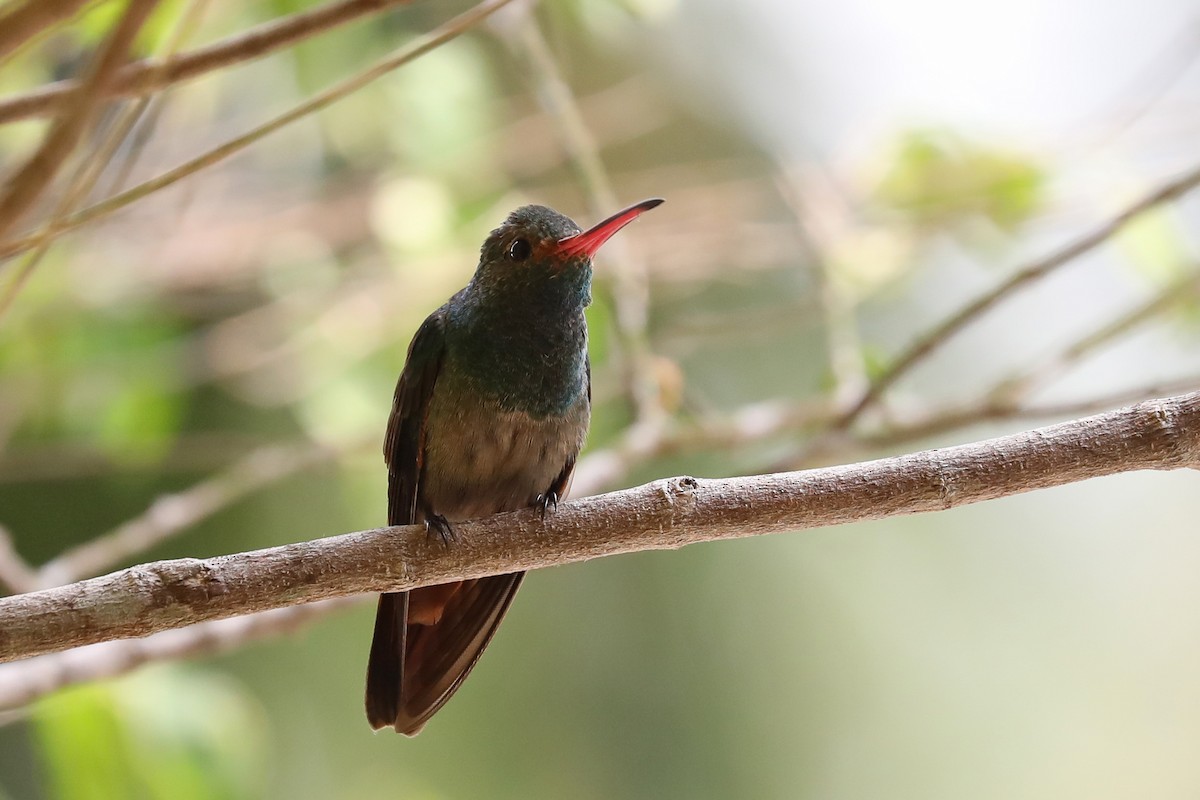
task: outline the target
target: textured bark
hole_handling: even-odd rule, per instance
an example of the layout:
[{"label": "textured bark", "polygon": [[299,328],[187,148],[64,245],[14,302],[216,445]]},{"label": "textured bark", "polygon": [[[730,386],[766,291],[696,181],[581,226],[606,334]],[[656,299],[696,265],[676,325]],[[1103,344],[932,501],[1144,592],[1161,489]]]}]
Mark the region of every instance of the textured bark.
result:
[{"label": "textured bark", "polygon": [[178,559],[142,565],[78,583],[0,600],[0,662],[112,639],[139,636],[198,622],[359,593],[398,590],[643,550],[677,548],[691,543],[805,529],[912,513],[931,512],[1094,477],[1142,469],[1200,468],[1200,391],[987,441],[844,466],[759,476],[722,479],[670,478],[627,490],[566,503],[544,521],[531,509],[456,525],[458,540],[446,548],[418,526],[375,529],[239,554],[203,559]]}]

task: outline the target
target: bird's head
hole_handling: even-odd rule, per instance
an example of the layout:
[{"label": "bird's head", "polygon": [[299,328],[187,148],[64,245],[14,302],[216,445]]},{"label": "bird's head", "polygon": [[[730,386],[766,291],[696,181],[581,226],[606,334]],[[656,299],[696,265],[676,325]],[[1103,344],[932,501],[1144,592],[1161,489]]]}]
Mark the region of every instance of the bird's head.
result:
[{"label": "bird's head", "polygon": [[558,299],[583,306],[590,301],[591,262],[594,255],[609,238],[644,212],[661,204],[663,200],[656,198],[643,201],[618,212],[584,232],[569,218],[547,207],[536,205],[523,206],[512,212],[501,226],[490,233],[481,250],[480,262],[472,283],[487,296],[505,296],[530,301]]}]

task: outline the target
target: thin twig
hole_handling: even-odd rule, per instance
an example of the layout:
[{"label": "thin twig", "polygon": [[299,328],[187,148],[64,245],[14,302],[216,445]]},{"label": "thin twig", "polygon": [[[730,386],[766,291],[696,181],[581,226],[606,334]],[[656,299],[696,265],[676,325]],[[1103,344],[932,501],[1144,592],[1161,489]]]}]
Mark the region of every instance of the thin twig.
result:
[{"label": "thin twig", "polygon": [[0,240],[35,206],[88,128],[103,95],[105,87],[111,83],[118,68],[126,59],[135,37],[158,0],[130,0],[125,12],[94,57],[85,76],[72,94],[72,103],[49,131],[39,148],[7,181],[0,197]]},{"label": "thin twig", "polygon": [[267,611],[244,616],[201,623],[176,630],[165,631],[143,638],[111,641],[0,665],[0,710],[19,709],[50,693],[73,685],[121,676],[147,663],[177,660],[224,653],[267,638],[291,634],[311,623],[359,604],[364,597],[346,597]]},{"label": "thin twig", "polygon": [[486,0],[427,34],[415,39],[374,65],[322,92],[254,129],[176,167],[110,198],[83,209],[67,217],[56,228],[44,228],[31,235],[0,245],[0,259],[21,253],[51,238],[112,213],[235,154],[282,128],[330,105],[377,79],[464,33],[512,0]]},{"label": "thin twig", "polygon": [[623,478],[636,467],[653,459],[684,452],[703,450],[729,451],[748,445],[776,439],[784,435],[804,431],[826,423],[833,417],[827,402],[807,404],[764,402],[745,406],[727,417],[706,418],[686,424],[665,416],[635,424],[627,428],[615,445],[590,452],[578,462],[572,485],[573,496],[582,496],[617,488]]},{"label": "thin twig", "polygon": [[[44,444],[32,449],[7,448],[0,462],[0,484],[28,484],[42,482],[69,481],[131,472],[130,463],[116,458],[107,450],[75,441],[68,441],[56,444]],[[235,458],[268,444],[294,444],[286,440],[273,442],[269,437],[216,430],[206,432],[182,433],[175,438],[169,451],[153,463],[142,468],[161,476],[179,474],[192,475],[223,469]]]},{"label": "thin twig", "polygon": [[7,588],[11,593],[18,594],[36,590],[38,587],[36,571],[20,556],[16,549],[11,535],[5,527],[0,526],[0,589]]},{"label": "thin twig", "polygon": [[[411,0],[339,0],[317,8],[291,14],[182,55],[173,61],[165,71],[157,58],[134,62],[121,69],[106,91],[108,97],[145,95],[210,72],[254,60],[365,16],[378,13],[413,2]],[[64,80],[40,88],[34,91],[0,100],[0,123],[52,114],[78,85],[76,81]]]},{"label": "thin twig", "polygon": [[1063,266],[1101,245],[1139,216],[1163,204],[1177,199],[1200,185],[1200,166],[1196,166],[1180,177],[1166,183],[1130,205],[1088,233],[1049,255],[1019,269],[1001,285],[973,301],[925,335],[893,361],[848,410],[837,419],[833,427],[836,432],[849,428],[867,408],[883,395],[895,382],[952,336],[1018,290]]},{"label": "thin twig", "polygon": [[644,550],[677,548],[692,543],[792,531],[905,514],[939,511],[981,501],[1133,470],[1200,468],[1200,392],[1196,392],[987,441],[851,465],[800,472],[727,479],[672,478],[621,492],[568,502],[547,518],[533,508],[456,524],[456,543],[448,548],[419,525],[378,529],[210,559],[182,559],[145,564],[82,582],[0,600],[0,661],[8,661],[112,639],[146,635],[191,624],[336,597],[382,591],[397,591]]},{"label": "thin twig", "polygon": [[[134,125],[149,105],[150,98],[139,98],[136,102],[123,109],[117,120],[113,123],[103,141],[89,157],[80,161],[66,189],[50,214],[48,227],[55,228],[64,216],[72,211],[91,193],[100,177]],[[0,320],[5,315],[53,243],[53,239],[46,239],[29,253],[26,258],[0,294]],[[193,0],[173,31],[165,47],[165,59],[159,69],[165,69],[170,63],[186,31],[193,29],[207,0]]]},{"label": "thin twig", "polygon": [[1086,129],[1098,129],[1085,143],[1093,147],[1107,144],[1138,122],[1190,71],[1200,57],[1200,24],[1193,18],[1190,23],[1178,27],[1172,40],[1157,48],[1150,62],[1141,65],[1116,96],[1107,100],[1110,108],[1097,115],[1095,119],[1080,126]]},{"label": "thin twig", "polygon": [[19,5],[13,4],[6,13],[0,14],[0,62],[21,46],[45,30],[75,14],[88,0],[27,0]]},{"label": "thin twig", "polygon": [[[114,176],[110,189],[105,194],[112,194],[120,190],[148,141],[169,97],[171,86],[166,86],[163,90],[152,95],[144,95],[133,103],[121,125],[115,127],[113,139],[119,136],[119,142],[129,142],[129,146],[120,168]],[[199,27],[208,8],[210,0],[191,0],[185,10],[180,14],[163,46],[156,73],[165,73],[177,62],[180,50],[189,35]],[[110,154],[105,164],[113,158]],[[96,181],[101,176],[97,172]]]},{"label": "thin twig", "polygon": [[1129,331],[1161,314],[1173,306],[1200,293],[1200,272],[1193,271],[1178,278],[1153,296],[1038,364],[1026,370],[1020,375],[1002,382],[987,394],[999,402],[1014,403],[1068,368]]},{"label": "thin twig", "polygon": [[255,450],[226,469],[178,493],[157,498],[144,513],[123,523],[115,529],[67,551],[44,565],[37,574],[38,588],[49,588],[103,572],[191,527],[251,493],[329,459],[334,455],[334,450],[313,445],[306,447],[270,446]]},{"label": "thin twig", "polygon": [[852,299],[841,285],[828,256],[834,236],[833,230],[846,225],[841,220],[850,214],[842,197],[831,188],[832,180],[821,181],[825,190],[814,200],[809,198],[805,183],[798,171],[780,168],[776,183],[784,200],[795,217],[799,244],[817,285],[818,306],[823,316],[823,327],[830,374],[833,380],[832,400],[839,407],[844,407],[852,398],[861,394],[868,384],[867,370]]},{"label": "thin twig", "polygon": [[1192,375],[1173,380],[1125,389],[1082,400],[1030,405],[1021,405],[1014,402],[988,401],[958,409],[946,409],[928,413],[917,419],[895,424],[882,431],[854,437],[850,449],[860,451],[877,450],[901,446],[983,423],[1007,420],[1021,420],[1030,421],[1069,418],[1149,397],[1161,397],[1200,389],[1200,375]]},{"label": "thin twig", "polygon": [[[557,123],[563,144],[578,177],[592,214],[597,218],[606,217],[620,205],[601,156],[598,144],[588,127],[571,88],[562,75],[554,55],[543,35],[534,14],[528,9],[517,22],[517,35],[508,40],[527,61],[537,88],[537,96],[545,109]],[[645,265],[621,239],[609,244],[606,252],[611,254],[612,299],[617,338],[624,361],[625,382],[636,420],[648,419],[663,413],[647,331],[649,300],[649,282]]]}]

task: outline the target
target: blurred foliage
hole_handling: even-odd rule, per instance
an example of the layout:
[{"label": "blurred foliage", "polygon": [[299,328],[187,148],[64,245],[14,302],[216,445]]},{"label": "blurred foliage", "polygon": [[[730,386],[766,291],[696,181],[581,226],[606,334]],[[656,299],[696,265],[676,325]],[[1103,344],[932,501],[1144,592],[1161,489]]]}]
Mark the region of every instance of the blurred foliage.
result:
[{"label": "blurred foliage", "polygon": [[0,341],[0,372],[24,378],[10,389],[9,398],[29,411],[13,432],[19,442],[26,435],[42,440],[75,439],[94,444],[115,459],[140,461],[161,456],[179,431],[185,397],[176,392],[178,366],[163,348],[176,341],[181,332],[175,320],[147,307],[119,309],[87,309],[75,314],[11,322],[17,334]]},{"label": "blurred foliage", "polygon": [[[118,3],[93,3],[78,18],[77,23],[71,26],[70,30],[74,37],[73,45],[83,51],[89,50],[103,40],[123,13],[124,7]],[[156,51],[169,36],[188,0],[159,0],[147,21],[140,30],[133,47],[134,53],[148,53]]]},{"label": "blurred foliage", "polygon": [[883,207],[903,216],[910,224],[922,228],[943,228],[959,226],[976,218],[985,219],[1004,231],[1011,232],[1044,207],[1047,178],[1042,169],[1027,157],[1005,150],[979,144],[947,131],[918,130],[905,133],[897,143],[892,162],[876,190],[875,197]]},{"label": "blurred foliage", "polygon": [[1116,238],[1116,242],[1131,265],[1156,284],[1163,284],[1186,275],[1194,269],[1194,260],[1186,233],[1173,213],[1168,210],[1156,210],[1140,217],[1125,228]]},{"label": "blurred foliage", "polygon": [[263,785],[263,724],[253,699],[228,678],[200,671],[155,667],[118,681],[72,689],[39,703],[33,719],[40,756],[50,795],[61,800],[107,800],[111,798],[191,800],[251,798],[261,796]]}]

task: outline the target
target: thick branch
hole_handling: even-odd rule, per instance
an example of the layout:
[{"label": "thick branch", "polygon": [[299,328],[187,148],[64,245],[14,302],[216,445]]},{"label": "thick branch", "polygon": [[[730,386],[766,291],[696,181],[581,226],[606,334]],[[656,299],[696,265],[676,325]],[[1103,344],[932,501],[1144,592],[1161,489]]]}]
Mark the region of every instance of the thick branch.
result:
[{"label": "thick branch", "polygon": [[752,477],[721,479],[675,478],[563,505],[544,522],[533,509],[457,524],[458,541],[446,548],[418,526],[377,529],[210,559],[179,559],[142,565],[75,584],[0,600],[0,662],[122,637],[140,636],[189,624],[335,597],[385,590],[397,590],[642,550],[679,548],[690,543],[804,529],[949,508],[1104,475],[1142,469],[1200,468],[1200,391],[983,442],[852,465]]},{"label": "thick branch", "polygon": [[[103,96],[130,96],[145,95],[213,71],[254,60],[366,15],[379,13],[413,0],[338,0],[338,1],[283,17],[171,59],[165,63],[155,59],[147,59],[128,64],[117,73],[113,82],[104,89]],[[62,80],[32,91],[0,100],[0,123],[52,114],[79,85],[77,80]],[[41,0],[41,4],[50,5],[49,0]]]}]

